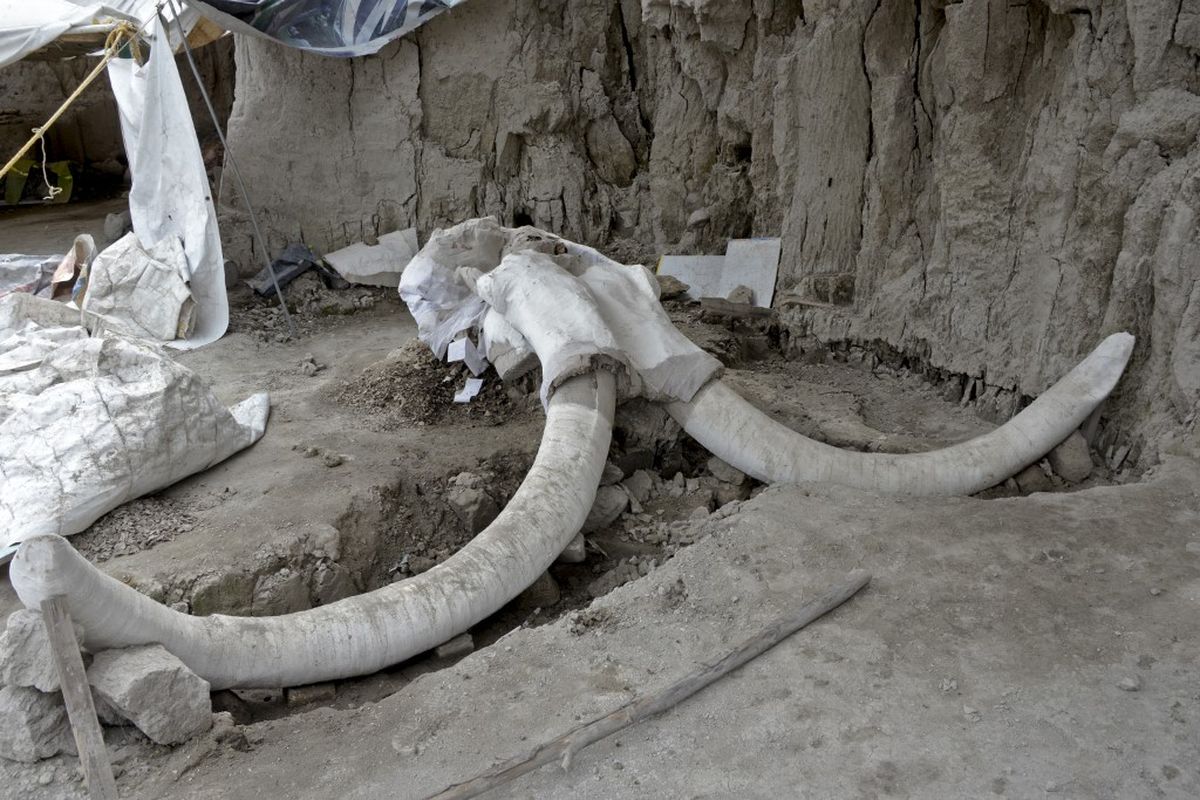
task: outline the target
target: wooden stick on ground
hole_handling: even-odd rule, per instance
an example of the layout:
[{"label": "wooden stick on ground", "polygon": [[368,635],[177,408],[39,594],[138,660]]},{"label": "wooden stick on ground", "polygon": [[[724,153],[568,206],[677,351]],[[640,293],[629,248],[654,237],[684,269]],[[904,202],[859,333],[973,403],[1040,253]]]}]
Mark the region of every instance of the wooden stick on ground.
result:
[{"label": "wooden stick on ground", "polygon": [[428,800],[462,800],[475,797],[549,763],[560,761],[567,770],[575,752],[622,729],[670,709],[715,681],[765,652],[784,639],[845,602],[869,583],[870,574],[857,569],[831,590],[788,615],[777,620],[718,661],[686,677],[657,693],[631,701],[614,711],[538,746],[527,755],[516,757],[475,778],[450,786]]},{"label": "wooden stick on ground", "polygon": [[41,607],[62,692],[84,775],[91,797],[100,800],[114,800],[118,797],[114,778],[74,630],[64,597],[56,596],[43,601]]}]

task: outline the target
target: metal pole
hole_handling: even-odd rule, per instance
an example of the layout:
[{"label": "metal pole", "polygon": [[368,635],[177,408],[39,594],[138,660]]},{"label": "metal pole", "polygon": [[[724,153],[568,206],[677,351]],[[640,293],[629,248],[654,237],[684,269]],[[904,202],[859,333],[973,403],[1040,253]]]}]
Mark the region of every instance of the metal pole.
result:
[{"label": "metal pole", "polygon": [[[241,196],[249,217],[256,243],[263,256],[264,263],[269,274],[276,293],[291,336],[296,338],[296,328],[289,312],[266,246],[256,219],[245,184],[233,154],[229,147],[216,112],[197,68],[186,34],[178,20],[182,12],[176,8],[174,0],[168,0],[174,15],[175,27],[182,40],[191,72],[206,106],[223,147],[226,160],[232,170]],[[158,7],[158,16],[162,24],[167,46],[170,50],[169,35],[166,29],[167,23],[162,13],[161,3]]]}]

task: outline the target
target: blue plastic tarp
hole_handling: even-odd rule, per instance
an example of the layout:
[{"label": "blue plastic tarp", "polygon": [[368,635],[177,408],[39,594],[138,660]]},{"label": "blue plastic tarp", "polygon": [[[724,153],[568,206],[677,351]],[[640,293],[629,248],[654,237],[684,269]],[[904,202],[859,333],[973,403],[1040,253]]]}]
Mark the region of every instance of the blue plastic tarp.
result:
[{"label": "blue plastic tarp", "polygon": [[194,0],[189,4],[229,30],[264,36],[286,45],[332,56],[349,57],[373,54],[390,42],[413,30],[440,12],[460,4],[465,0]]}]

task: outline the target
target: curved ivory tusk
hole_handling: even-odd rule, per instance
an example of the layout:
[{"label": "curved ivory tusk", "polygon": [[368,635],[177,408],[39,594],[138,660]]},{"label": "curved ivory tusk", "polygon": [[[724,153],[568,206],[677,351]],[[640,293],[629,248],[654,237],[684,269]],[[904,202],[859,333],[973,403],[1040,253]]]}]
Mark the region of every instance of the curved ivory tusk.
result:
[{"label": "curved ivory tusk", "polygon": [[32,608],[53,595],[66,595],[72,618],[85,628],[84,644],[92,650],[159,642],[215,688],[292,686],[371,673],[433,648],[500,609],[542,574],[578,532],[594,500],[609,447],[615,399],[615,380],[611,372],[599,371],[566,380],[552,396],[539,452],[522,485],[496,520],[450,559],[419,576],[312,610],[272,617],[188,616],[157,603],[95,568],[59,536],[43,536],[25,540],[11,566],[11,579],[24,605]]},{"label": "curved ivory tusk", "polygon": [[769,482],[832,482],[866,490],[915,495],[944,495],[971,494],[997,484],[1038,460],[1076,430],[1115,387],[1131,355],[1135,337],[1126,332],[1108,336],[1089,356],[1008,423],[987,434],[940,450],[915,454],[864,453],[836,448],[803,436],[768,417],[719,380],[710,382],[689,402],[669,403],[667,409],[693,438],[722,459],[758,480]]}]

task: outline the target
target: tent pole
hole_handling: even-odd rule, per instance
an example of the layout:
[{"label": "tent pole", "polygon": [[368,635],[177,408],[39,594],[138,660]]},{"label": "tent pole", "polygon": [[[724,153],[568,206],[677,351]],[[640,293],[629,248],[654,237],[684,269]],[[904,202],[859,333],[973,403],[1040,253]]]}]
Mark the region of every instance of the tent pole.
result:
[{"label": "tent pole", "polygon": [[[256,244],[261,253],[279,301],[282,312],[292,338],[296,337],[297,331],[289,311],[275,272],[243,179],[233,154],[229,147],[222,127],[194,60],[191,48],[179,19],[182,11],[176,8],[174,0],[168,0],[172,10],[176,29],[183,43],[189,67],[209,113],[224,150],[225,158],[232,170],[243,202],[247,210]],[[169,35],[167,31],[167,23],[162,14],[162,4],[158,8],[158,14],[169,49]]]}]

